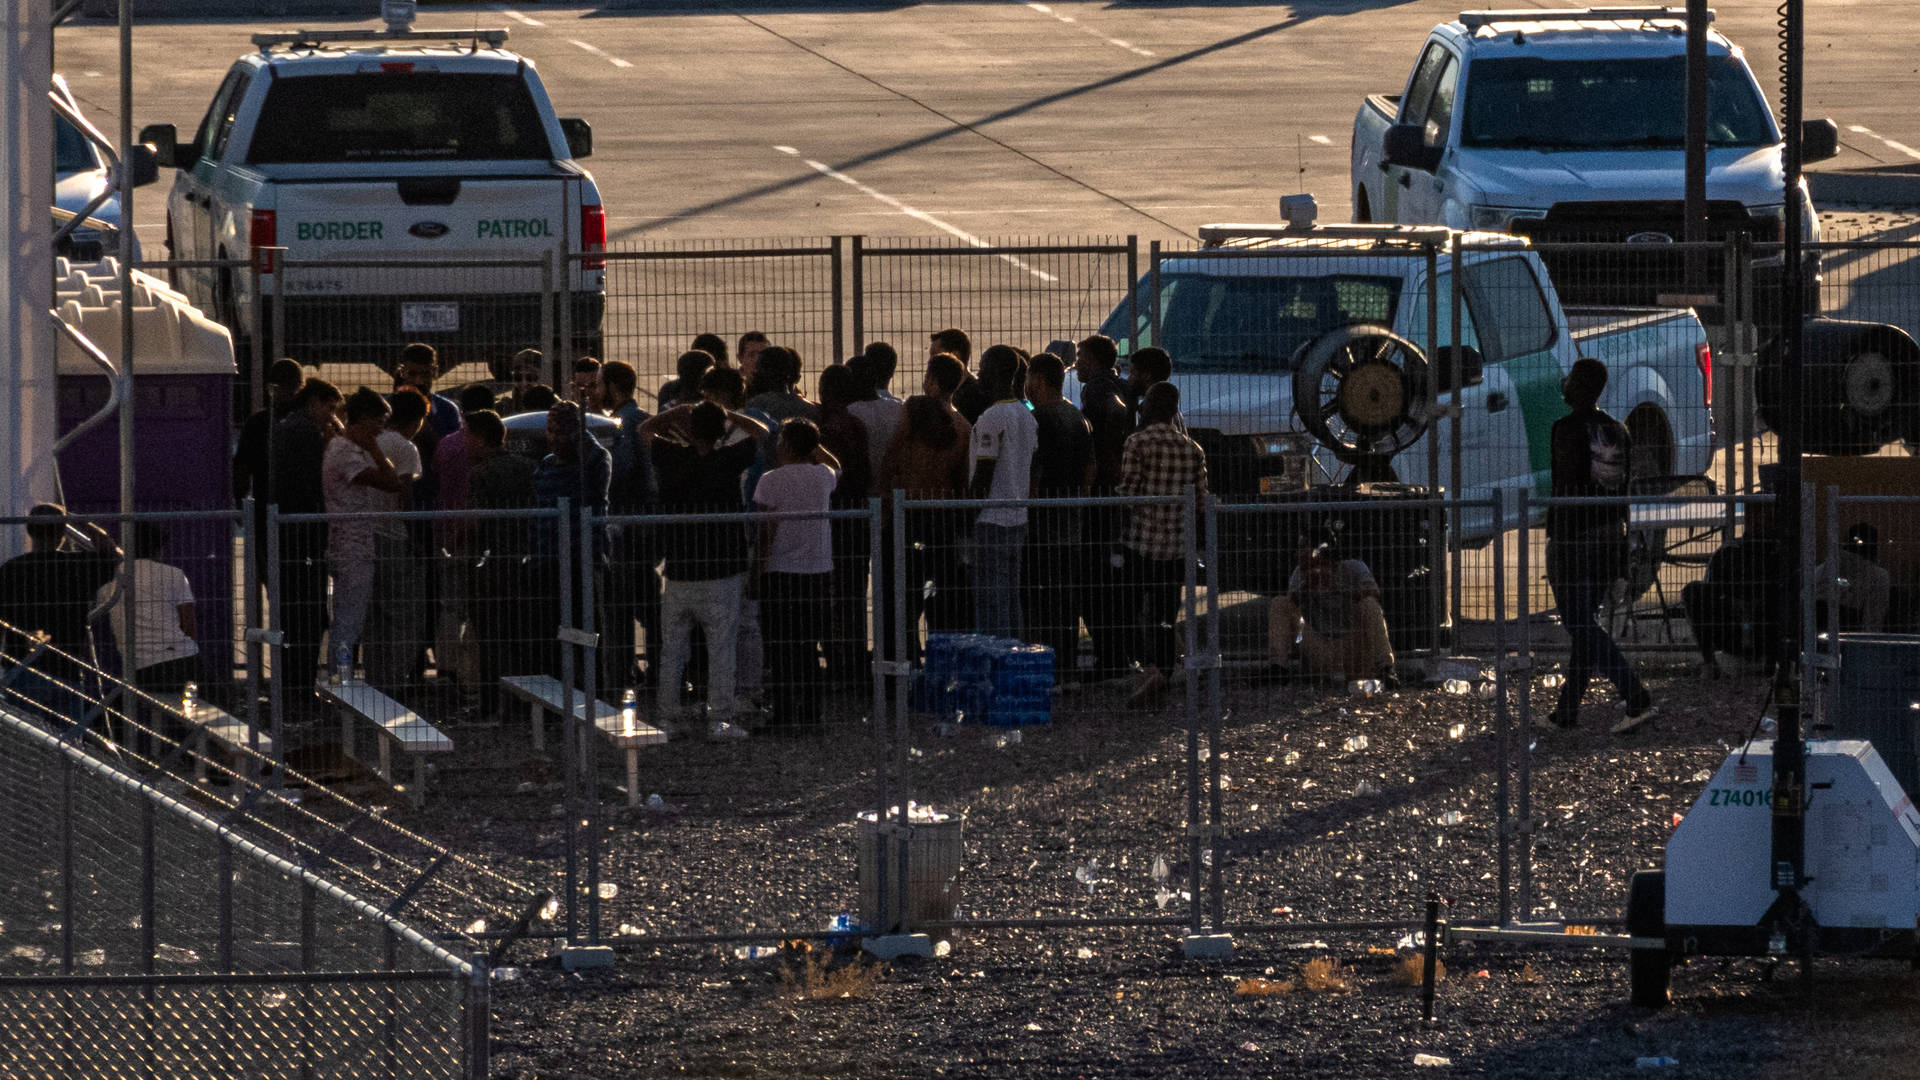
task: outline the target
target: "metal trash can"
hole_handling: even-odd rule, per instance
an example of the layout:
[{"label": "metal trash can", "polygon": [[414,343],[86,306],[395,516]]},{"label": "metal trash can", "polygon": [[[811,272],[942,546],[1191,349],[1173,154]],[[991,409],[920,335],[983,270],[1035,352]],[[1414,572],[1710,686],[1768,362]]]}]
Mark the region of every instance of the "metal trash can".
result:
[{"label": "metal trash can", "polygon": [[[949,815],[928,807],[910,804],[907,842],[909,863],[905,910],[910,921],[915,924],[949,920],[960,902],[959,878],[964,855],[963,816]],[[859,926],[870,930],[886,931],[898,926],[901,894],[898,886],[900,837],[888,835],[882,844],[882,829],[871,810],[858,815],[858,876],[860,888]],[[880,908],[878,862],[884,852],[888,891],[885,913]],[[889,829],[897,824],[897,809],[888,818]]]},{"label": "metal trash can", "polygon": [[1864,739],[1871,743],[1909,796],[1920,792],[1920,710],[1914,707],[1920,700],[1920,635],[1868,634],[1839,634],[1839,664],[1830,679],[1825,715],[1833,738]]}]

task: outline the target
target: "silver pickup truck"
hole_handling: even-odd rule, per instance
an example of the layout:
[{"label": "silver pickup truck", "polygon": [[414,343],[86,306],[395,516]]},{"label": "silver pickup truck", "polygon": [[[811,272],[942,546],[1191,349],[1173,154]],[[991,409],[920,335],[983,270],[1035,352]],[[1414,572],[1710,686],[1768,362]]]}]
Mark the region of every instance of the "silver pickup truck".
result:
[{"label": "silver pickup truck", "polygon": [[[1343,326],[1365,323],[1386,328],[1421,347],[1436,370],[1438,466],[1443,485],[1454,487],[1453,424],[1459,424],[1458,488],[1466,498],[1486,498],[1494,489],[1524,487],[1544,495],[1550,482],[1550,426],[1567,411],[1560,395],[1561,376],[1583,355],[1605,360],[1612,373],[1602,406],[1625,423],[1633,437],[1636,476],[1693,475],[1706,471],[1713,451],[1710,410],[1712,357],[1704,327],[1691,310],[1623,307],[1565,308],[1537,252],[1521,237],[1426,227],[1379,225],[1296,226],[1210,225],[1202,227],[1203,249],[1165,258],[1114,311],[1101,329],[1127,352],[1150,344],[1168,350],[1188,429],[1207,451],[1212,490],[1226,501],[1256,500],[1298,485],[1301,453],[1311,443],[1297,414],[1293,374],[1310,343]],[[1392,461],[1400,479],[1425,484],[1429,441],[1421,438]],[[1452,388],[1453,254],[1459,246],[1461,368],[1457,401]],[[1456,542],[1473,543],[1491,535],[1490,512],[1463,514]],[[1330,480],[1344,475],[1323,451],[1311,465]],[[1439,329],[1429,336],[1429,311]]]}]

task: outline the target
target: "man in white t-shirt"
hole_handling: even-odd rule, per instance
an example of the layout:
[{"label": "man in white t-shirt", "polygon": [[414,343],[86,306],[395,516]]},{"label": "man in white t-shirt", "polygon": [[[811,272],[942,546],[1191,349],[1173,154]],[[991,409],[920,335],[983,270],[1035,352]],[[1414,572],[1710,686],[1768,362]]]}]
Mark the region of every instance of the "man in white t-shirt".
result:
[{"label": "man in white t-shirt", "polygon": [[[374,513],[391,510],[405,483],[382,449],[379,438],[391,410],[384,396],[363,386],[346,399],[346,428],[327,442],[322,461],[322,487],[328,515]],[[376,522],[370,519],[329,521],[327,559],[333,579],[333,617],[328,633],[335,666],[344,658],[350,663],[353,649],[361,640],[374,587]]]},{"label": "man in white t-shirt", "polygon": [[779,466],[762,475],[752,495],[757,510],[772,513],[814,512],[822,517],[764,521],[760,530],[757,557],[762,632],[767,654],[766,696],[772,708],[771,726],[787,728],[818,725],[823,704],[819,651],[822,644],[821,628],[833,624],[824,609],[829,602],[832,556],[830,521],[825,517],[839,475],[840,461],[820,443],[818,427],[804,418],[794,418],[781,425],[777,448]]},{"label": "man in white t-shirt", "polygon": [[[1034,454],[1038,443],[1038,426],[1026,404],[1017,398],[1015,382],[1021,361],[1018,353],[1007,345],[994,345],[982,353],[979,380],[993,402],[973,425],[970,457],[971,493],[974,498],[1023,501],[1029,498]],[[1021,568],[1028,513],[1024,506],[983,508],[974,525],[973,577],[975,632],[1016,638],[1021,634]]]},{"label": "man in white t-shirt", "polygon": [[[434,565],[427,557],[428,532],[412,523],[389,519],[376,523],[373,597],[364,636],[368,680],[389,690],[409,681],[422,663],[430,619],[427,587]],[[416,509],[415,486],[424,471],[417,441],[430,416],[430,400],[414,387],[402,386],[389,397],[391,413],[376,442],[401,481],[399,491],[378,493],[383,510],[396,513]]]},{"label": "man in white t-shirt", "polygon": [[134,559],[123,565],[118,582],[101,587],[97,602],[112,602],[106,612],[124,664],[129,663],[125,603],[119,602],[118,589],[131,591],[135,629],[131,667],[141,689],[163,700],[178,697],[187,682],[201,678],[193,591],[183,571],[164,562],[168,541],[166,529],[154,522],[139,522],[134,529]]}]

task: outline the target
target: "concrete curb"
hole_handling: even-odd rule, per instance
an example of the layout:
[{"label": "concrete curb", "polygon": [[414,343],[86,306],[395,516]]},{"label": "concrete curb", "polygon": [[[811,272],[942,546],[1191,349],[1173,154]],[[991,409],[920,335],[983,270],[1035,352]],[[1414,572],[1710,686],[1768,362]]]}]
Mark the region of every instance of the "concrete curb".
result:
[{"label": "concrete curb", "polygon": [[1920,165],[1896,165],[1866,168],[1826,171],[1808,171],[1806,177],[1812,197],[1817,204],[1841,203],[1905,208],[1920,207]]},{"label": "concrete curb", "polygon": [[[374,23],[378,21],[378,5],[370,0],[221,0],[132,0],[132,13],[135,19],[204,18],[252,19],[303,16],[348,16]],[[118,0],[84,0],[81,13],[84,17],[112,22],[118,19]]]}]

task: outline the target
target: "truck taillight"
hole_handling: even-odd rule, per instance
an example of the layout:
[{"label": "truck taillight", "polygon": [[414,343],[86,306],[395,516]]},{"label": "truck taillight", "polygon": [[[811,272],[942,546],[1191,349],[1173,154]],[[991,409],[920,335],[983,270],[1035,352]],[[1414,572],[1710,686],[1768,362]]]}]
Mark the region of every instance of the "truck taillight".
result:
[{"label": "truck taillight", "polygon": [[270,273],[275,270],[272,252],[268,250],[277,246],[277,225],[276,212],[272,210],[255,209],[251,213],[249,228],[249,244],[252,249],[252,256],[261,272]]},{"label": "truck taillight", "polygon": [[1701,341],[1696,347],[1696,363],[1702,375],[1705,395],[1705,403],[1711,407],[1713,400],[1713,360],[1710,344]]},{"label": "truck taillight", "polygon": [[[581,212],[580,247],[583,254],[605,252],[607,235],[604,207],[600,205],[582,205]],[[581,260],[582,270],[597,270],[605,268],[605,258],[586,257]]]}]

